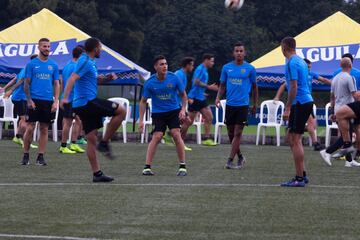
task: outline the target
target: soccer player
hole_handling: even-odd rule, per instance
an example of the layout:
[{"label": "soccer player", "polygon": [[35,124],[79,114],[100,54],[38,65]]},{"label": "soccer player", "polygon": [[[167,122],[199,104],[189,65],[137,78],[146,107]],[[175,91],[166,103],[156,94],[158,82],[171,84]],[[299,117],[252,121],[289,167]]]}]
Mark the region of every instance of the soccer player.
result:
[{"label": "soccer player", "polygon": [[[118,104],[110,101],[97,98],[97,83],[102,83],[116,79],[116,74],[102,75],[98,75],[95,59],[100,57],[102,46],[101,41],[95,38],[90,38],[85,41],[85,48],[86,54],[84,53],[81,55],[76,65],[75,69],[67,83],[62,102],[62,106],[69,103],[69,96],[72,89],[74,86],[74,96],[72,104],[73,110],[81,119],[88,143],[86,151],[93,173],[93,182],[110,182],[114,180],[112,177],[107,176],[101,171],[99,163],[96,156],[96,149],[104,154],[107,158],[114,159],[108,142],[113,134],[118,128],[124,119],[126,114],[126,110]],[[97,130],[103,126],[103,122],[102,117],[111,116],[111,120],[108,126],[105,135],[96,148],[97,134]]]},{"label": "soccer player", "polygon": [[[190,57],[184,57],[181,62],[181,68],[175,72],[175,75],[181,80],[183,84],[185,89],[186,89],[187,83],[187,74],[191,73],[193,71],[194,67],[194,58]],[[168,143],[172,142],[171,136],[170,136],[169,132],[166,132],[164,138],[165,142]],[[193,150],[185,145],[184,144],[185,151],[191,151]],[[181,97],[182,96],[178,95],[178,101],[180,104],[180,108],[181,106]],[[186,117],[182,122],[183,125],[183,121],[190,121],[190,119]]]},{"label": "soccer player", "polygon": [[[247,122],[249,107],[249,94],[252,89],[253,105],[251,109],[252,114],[256,113],[258,97],[258,90],[256,82],[256,70],[252,65],[245,61],[246,53],[244,43],[239,42],[234,45],[233,52],[234,61],[230,62],[223,66],[220,79],[220,84],[215,103],[218,108],[220,105],[220,101],[224,93],[226,92],[226,105],[225,122],[227,126],[229,139],[232,145],[228,160],[225,166],[226,169],[235,169],[233,168],[241,169],[244,165],[245,159],[240,150],[240,143],[243,129]],[[234,166],[233,161],[235,155],[238,155],[238,159],[237,166]]]},{"label": "soccer player", "polygon": [[[180,120],[185,118],[186,105],[187,99],[184,85],[178,77],[173,73],[168,71],[168,65],[165,57],[160,55],[154,58],[154,66],[156,73],[149,78],[145,83],[142,97],[140,105],[139,131],[143,132],[143,118],[146,107],[146,102],[148,98],[152,98],[152,120],[155,127],[153,131],[152,139],[148,146],[146,157],[146,163],[142,175],[154,175],[151,166],[156,150],[158,144],[161,140],[166,129],[169,128],[175,143],[178,157],[180,165],[177,174],[179,176],[186,176],[187,172],[185,162],[185,155],[184,144],[180,132]],[[182,98],[181,109],[178,100],[178,93]]]},{"label": "soccer player", "polygon": [[302,142],[302,136],[304,132],[306,123],[313,109],[313,99],[311,95],[308,80],[308,69],[307,65],[303,59],[296,55],[296,42],[294,38],[290,37],[285,37],[281,42],[281,49],[284,56],[286,57],[287,61],[285,68],[286,85],[288,90],[288,98],[283,116],[284,120],[289,121],[288,126],[288,137],[295,164],[296,176],[289,181],[281,184],[284,187],[304,187],[308,180],[306,173],[304,170],[304,152]]},{"label": "soccer player", "polygon": [[[350,74],[352,63],[349,57],[345,57],[341,59],[341,65],[342,71],[335,76],[332,81],[331,88],[331,111],[333,108],[336,115],[340,107],[354,102],[354,97],[356,97],[356,85],[355,80]],[[344,143],[343,139],[341,136],[337,141],[326,149],[320,152],[323,159],[330,167],[331,165],[331,154],[340,148]],[[345,167],[356,167],[360,166],[360,163],[359,163],[352,159],[352,156],[349,152],[346,157]],[[352,129],[355,125],[351,123],[350,132],[350,136],[352,136]],[[335,115],[331,115],[332,120],[336,121]],[[359,127],[358,123],[356,126]]]},{"label": "soccer player", "polygon": [[[24,90],[24,88],[25,68],[23,68],[14,80],[16,81],[14,85],[12,85],[11,89],[6,92],[4,96],[6,98],[10,97],[11,95],[11,99],[14,105],[14,109],[13,110],[15,115],[19,117],[18,125],[18,129],[16,134],[12,141],[17,144],[21,145],[23,148],[23,134],[25,133],[27,124],[26,121],[25,117],[27,109],[27,105],[26,96]],[[30,57],[30,60],[34,59],[39,55],[35,54]],[[35,145],[31,144],[30,147],[33,148],[39,148]]]},{"label": "soccer player", "polygon": [[[318,151],[322,150],[322,146],[321,145],[318,141],[316,134],[316,126],[317,128],[316,117],[313,111],[312,111],[307,121],[306,128],[309,133],[310,136],[313,143],[314,148],[313,146],[314,151]],[[319,81],[327,85],[331,85],[331,81],[328,79],[319,75],[311,70],[311,68],[312,64],[310,60],[306,59],[303,60],[307,63],[307,64],[309,72],[308,79],[309,86],[310,90],[310,94],[312,91],[312,83],[314,79]],[[274,99],[276,101],[280,100],[281,96],[285,90],[286,86],[286,83],[283,83],[278,90]]]},{"label": "soccer player", "polygon": [[[355,79],[356,85],[356,89],[359,90],[360,88],[360,70],[352,66],[350,73],[351,76]],[[357,149],[356,157],[354,157],[358,160],[360,160],[360,141],[356,141]],[[350,59],[353,66],[353,63],[354,59],[352,54],[350,53],[344,53],[346,54],[342,55],[342,58],[346,57]],[[351,124],[353,124],[355,129],[360,129],[356,126],[360,124],[360,119],[354,119],[354,122]],[[334,77],[343,70],[342,69],[341,67],[334,72],[333,77]],[[360,135],[360,133],[357,133],[357,135]],[[339,145],[338,148],[340,147]]]},{"label": "soccer player", "polygon": [[216,145],[210,137],[210,133],[213,116],[210,108],[207,103],[205,93],[206,89],[214,91],[217,91],[218,89],[217,85],[215,84],[208,85],[208,69],[213,67],[214,63],[214,55],[210,54],[203,54],[203,62],[195,70],[192,83],[192,87],[188,95],[189,99],[189,104],[188,108],[190,121],[186,121],[181,127],[181,134],[184,141],[185,139],[188,128],[191,126],[195,118],[199,112],[203,115],[205,122],[204,124],[205,128],[205,139],[202,143],[203,145],[212,146]]},{"label": "soccer player", "polygon": [[22,165],[27,165],[30,163],[29,150],[36,122],[39,121],[40,133],[38,153],[36,164],[42,166],[46,166],[47,164],[44,158],[45,149],[48,139],[48,130],[49,124],[53,121],[58,105],[60,91],[59,74],[58,65],[51,59],[49,59],[50,47],[50,40],[46,38],[41,38],[38,43],[39,54],[38,57],[32,60],[26,65],[24,89],[27,100],[27,110],[26,119],[28,123],[24,137],[24,153],[22,161]]},{"label": "soccer player", "polygon": [[[67,154],[83,153],[86,151],[80,147],[76,142],[78,135],[79,137],[81,126],[81,121],[78,116],[74,112],[72,106],[73,94],[74,96],[73,89],[69,96],[69,104],[64,104],[63,115],[63,119],[62,138],[61,145],[59,151],[60,153]],[[78,60],[81,55],[85,50],[83,46],[79,45],[72,50],[73,59],[67,63],[62,72],[62,90],[66,87],[67,82],[75,68]],[[69,147],[67,147],[67,142],[69,135],[70,128],[74,119],[75,121],[73,128],[71,139],[71,143]]]}]

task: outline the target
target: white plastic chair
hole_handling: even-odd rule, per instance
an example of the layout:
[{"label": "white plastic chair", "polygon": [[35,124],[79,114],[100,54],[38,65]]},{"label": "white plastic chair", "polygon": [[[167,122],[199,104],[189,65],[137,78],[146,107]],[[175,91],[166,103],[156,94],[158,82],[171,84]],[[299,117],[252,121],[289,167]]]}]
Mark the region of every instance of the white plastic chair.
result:
[{"label": "white plastic chair", "polygon": [[[129,119],[130,111],[130,104],[128,99],[124,98],[114,97],[115,98],[110,98],[107,100],[117,103],[125,108],[126,112],[126,114],[125,118],[122,122],[123,134],[123,142],[126,143],[127,141],[127,123]],[[103,136],[104,138],[107,127],[108,123],[111,121],[111,117],[106,117],[103,124]]]},{"label": "white plastic chair", "polygon": [[[52,124],[51,123],[52,129],[52,138],[54,142],[57,142],[58,140],[58,122],[59,108],[59,104],[58,102],[58,106],[56,110],[55,117]],[[37,141],[39,139],[40,133],[39,122],[36,122],[34,131],[33,136],[33,141]]]},{"label": "white plastic chair", "polygon": [[[315,104],[313,104],[313,113],[315,117],[315,122],[316,120],[316,118],[317,108]],[[309,135],[309,139],[308,137],[309,141],[308,139],[309,145],[311,147],[312,147],[312,143],[313,145],[312,140],[310,134]],[[315,128],[315,137],[317,140],[317,132]]]},{"label": "white plastic chair", "polygon": [[330,145],[331,135],[331,130],[333,129],[337,129],[338,131],[338,126],[336,122],[332,122],[329,118],[329,109],[331,105],[331,103],[327,103],[325,107],[325,117],[326,121],[325,140],[325,147],[328,147]]},{"label": "white plastic chair", "polygon": [[[280,101],[268,100],[263,102],[262,101],[260,108],[260,122],[258,125],[257,130],[256,145],[258,145],[260,133],[261,128],[263,128],[262,140],[262,144],[265,144],[265,138],[266,128],[269,127],[273,127],[277,130],[276,131],[277,146],[280,146],[280,130],[281,126],[283,123],[282,117],[284,112],[284,103]],[[267,122],[264,122],[264,110],[265,106],[267,109]],[[280,119],[278,119],[278,113],[280,107],[281,109]]]},{"label": "white plastic chair", "polygon": [[0,101],[2,101],[4,109],[4,112],[3,117],[0,117],[0,139],[2,139],[3,122],[12,122],[14,127],[14,137],[17,132],[17,125],[18,117],[14,118],[13,114],[13,110],[14,106],[10,98],[6,98],[0,97]]},{"label": "white plastic chair", "polygon": [[197,144],[201,145],[201,135],[202,119],[202,115],[199,111],[196,116],[192,125],[196,127],[196,140]]},{"label": "white plastic chair", "polygon": [[146,143],[148,142],[149,130],[149,129],[152,125],[152,120],[151,116],[152,110],[152,102],[150,98],[148,100],[147,98],[147,103],[148,107],[145,112],[144,115],[144,120],[143,124],[144,124],[143,128],[143,132],[141,134],[141,143],[144,143],[144,139]]},{"label": "white plastic chair", "polygon": [[225,127],[225,118],[226,104],[226,100],[221,100],[220,103],[220,108],[222,109],[222,113],[220,118],[220,110],[217,106],[216,109],[215,118],[216,122],[215,125],[214,138],[214,142],[218,144],[222,143],[221,142],[221,135],[222,127]]}]

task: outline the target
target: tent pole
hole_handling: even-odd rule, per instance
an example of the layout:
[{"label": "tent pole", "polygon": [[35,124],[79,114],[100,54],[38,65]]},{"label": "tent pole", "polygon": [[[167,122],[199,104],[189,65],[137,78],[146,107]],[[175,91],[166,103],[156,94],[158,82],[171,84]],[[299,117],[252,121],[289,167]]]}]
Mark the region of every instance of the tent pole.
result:
[{"label": "tent pole", "polygon": [[133,132],[135,132],[136,115],[136,109],[137,93],[137,84],[133,87],[135,87],[134,95],[133,110]]}]

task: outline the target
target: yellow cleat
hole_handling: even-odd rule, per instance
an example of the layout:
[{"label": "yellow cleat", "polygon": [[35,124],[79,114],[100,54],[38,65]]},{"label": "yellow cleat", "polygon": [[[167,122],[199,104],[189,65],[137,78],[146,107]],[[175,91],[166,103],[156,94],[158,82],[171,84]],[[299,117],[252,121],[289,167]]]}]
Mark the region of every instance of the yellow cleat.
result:
[{"label": "yellow cleat", "polygon": [[192,151],[192,148],[188,147],[185,145],[184,146],[185,151]]},{"label": "yellow cleat", "polygon": [[77,144],[70,144],[69,149],[76,152],[77,153],[83,153],[86,151]]},{"label": "yellow cleat", "polygon": [[59,152],[63,154],[76,154],[76,152],[72,150],[67,147],[60,147]]},{"label": "yellow cleat", "polygon": [[208,139],[203,141],[202,140],[202,145],[209,146],[216,146],[217,145],[212,139]]},{"label": "yellow cleat", "polygon": [[23,140],[21,138],[17,138],[16,136],[14,137],[13,137],[12,141],[17,144],[23,146]]},{"label": "yellow cleat", "polygon": [[38,149],[38,146],[33,144],[30,144],[30,148],[34,149]]}]

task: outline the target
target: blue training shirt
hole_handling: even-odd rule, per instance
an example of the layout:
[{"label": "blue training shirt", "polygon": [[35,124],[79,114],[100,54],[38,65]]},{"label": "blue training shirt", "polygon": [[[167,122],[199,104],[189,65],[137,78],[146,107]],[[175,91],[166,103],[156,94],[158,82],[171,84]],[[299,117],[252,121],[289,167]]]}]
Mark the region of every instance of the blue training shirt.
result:
[{"label": "blue training shirt", "polygon": [[97,80],[98,74],[96,64],[94,60],[84,53],[80,57],[76,64],[74,72],[81,77],[75,82],[74,89],[73,107],[79,107],[84,106],[90,101],[96,98],[97,94]]},{"label": "blue training shirt", "polygon": [[[181,81],[183,83],[184,89],[186,89],[187,83],[187,75],[183,69],[182,68],[178,70],[175,73],[175,74]],[[182,101],[180,96],[178,95],[177,95],[180,106],[181,106]]]},{"label": "blue training shirt", "polygon": [[26,78],[30,78],[31,82],[30,83],[30,94],[31,98],[40,100],[53,101],[54,94],[53,93],[53,81],[59,81],[59,74],[58,65],[51,58],[46,61],[42,61],[38,58],[35,58],[29,62],[26,66]]},{"label": "blue training shirt", "polygon": [[310,93],[312,93],[312,85],[313,79],[317,80],[319,79],[319,75],[317,73],[310,71],[308,76],[308,80]]},{"label": "blue training shirt", "polygon": [[223,66],[221,73],[220,82],[225,84],[226,88],[226,104],[230,106],[249,106],[249,96],[251,89],[252,84],[256,84],[256,71],[254,67],[250,64],[246,62],[238,66],[235,62],[230,62]]},{"label": "blue training shirt", "polygon": [[[354,77],[356,82],[356,88],[359,89],[360,89],[360,70],[356,68],[353,67],[350,72],[350,75]],[[339,73],[343,70],[340,68],[339,68],[334,72],[333,77],[333,78]]]},{"label": "blue training shirt", "polygon": [[308,72],[308,67],[306,63],[303,59],[296,55],[293,55],[287,62],[285,68],[286,85],[289,92],[290,90],[290,81],[297,81],[297,92],[296,97],[293,102],[293,105],[297,103],[303,104],[314,101],[313,100],[310,90],[308,80],[309,70]]},{"label": "blue training shirt", "polygon": [[192,99],[196,99],[202,101],[206,100],[205,95],[205,91],[206,89],[197,85],[195,85],[195,79],[199,79],[202,83],[207,84],[209,76],[208,78],[208,75],[207,68],[202,64],[200,64],[196,69],[193,76],[192,83],[192,87],[190,91],[189,92],[188,97]]},{"label": "blue training shirt", "polygon": [[[71,61],[68,62],[63,69],[62,74],[63,82],[63,86],[61,98],[63,98],[64,94],[64,91],[66,87],[66,85],[71,75],[74,71],[76,66],[76,62],[75,62],[71,60]],[[73,101],[74,93],[74,89],[72,89],[69,95],[69,102],[71,102]]]},{"label": "blue training shirt", "polygon": [[[21,84],[14,90],[11,98],[13,99],[11,100],[17,101],[26,100],[26,96],[24,90],[24,82]],[[25,78],[25,68],[24,68],[19,72],[21,73],[17,74],[17,78],[16,83],[18,83],[21,79]]]},{"label": "blue training shirt", "polygon": [[180,79],[173,73],[168,71],[165,80],[162,81],[157,78],[156,74],[153,75],[145,82],[143,92],[143,98],[152,98],[152,112],[157,113],[168,112],[174,110],[179,109],[179,104],[177,94],[178,96],[178,92],[184,92],[185,90],[184,86]]}]

